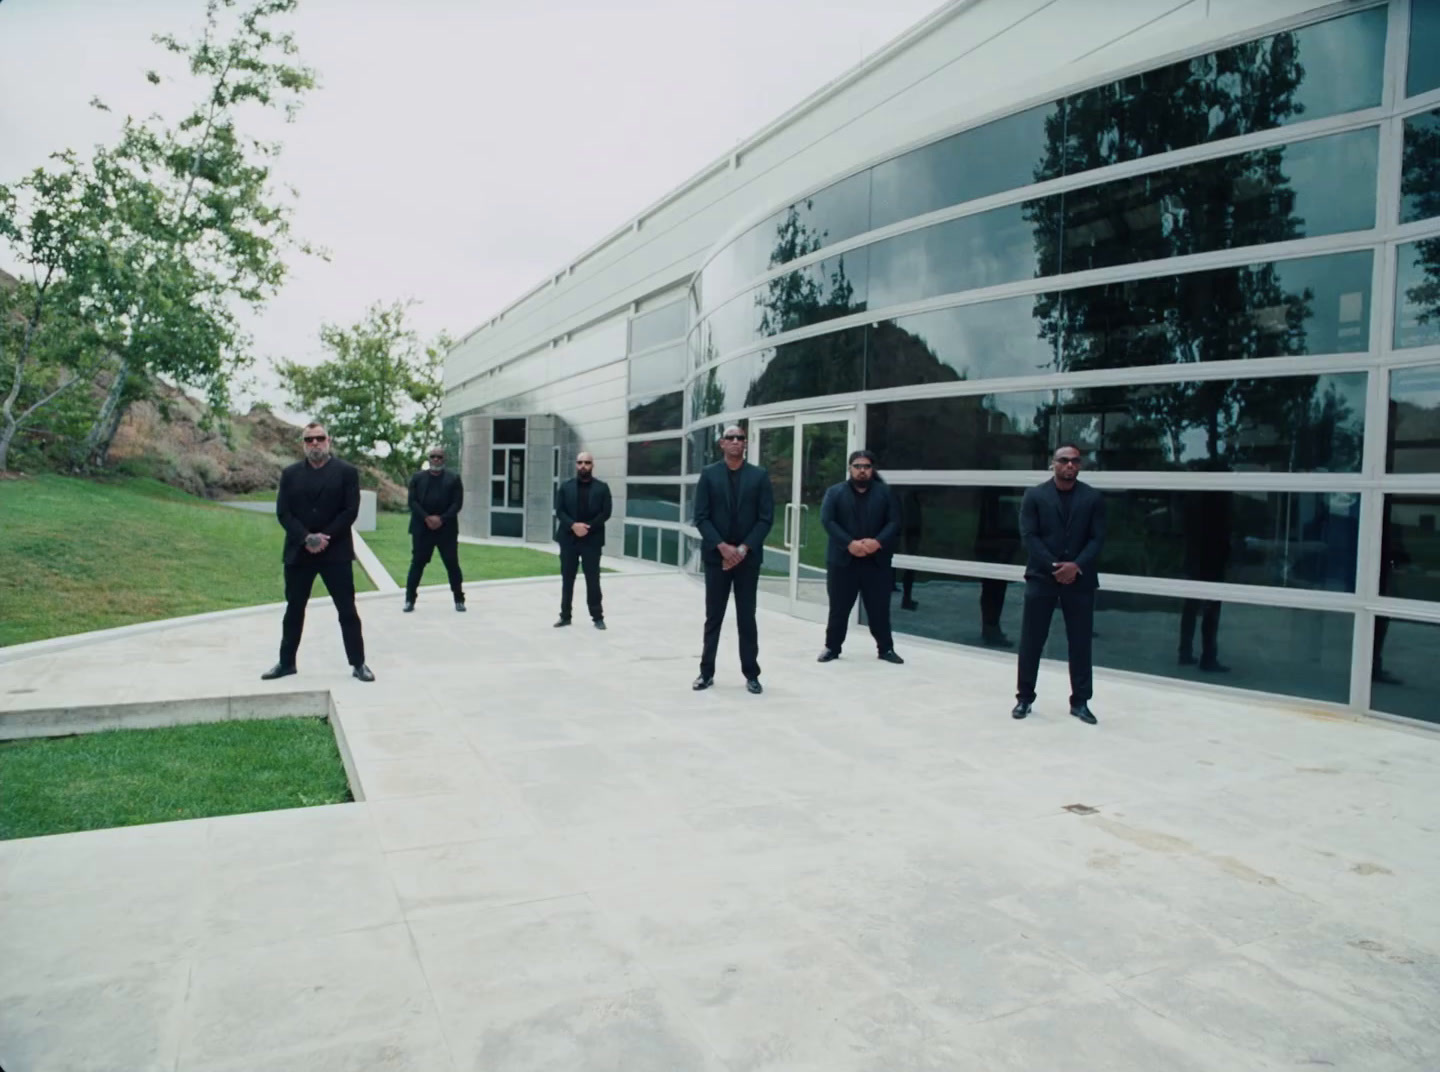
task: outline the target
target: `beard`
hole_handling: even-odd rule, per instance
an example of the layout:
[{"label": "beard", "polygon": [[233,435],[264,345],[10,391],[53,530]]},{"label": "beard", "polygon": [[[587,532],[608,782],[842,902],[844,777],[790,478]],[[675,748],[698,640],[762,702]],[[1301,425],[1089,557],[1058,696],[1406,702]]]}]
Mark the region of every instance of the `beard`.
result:
[{"label": "beard", "polygon": [[304,451],[307,461],[311,463],[318,463],[326,461],[331,456],[328,447],[306,447]]}]

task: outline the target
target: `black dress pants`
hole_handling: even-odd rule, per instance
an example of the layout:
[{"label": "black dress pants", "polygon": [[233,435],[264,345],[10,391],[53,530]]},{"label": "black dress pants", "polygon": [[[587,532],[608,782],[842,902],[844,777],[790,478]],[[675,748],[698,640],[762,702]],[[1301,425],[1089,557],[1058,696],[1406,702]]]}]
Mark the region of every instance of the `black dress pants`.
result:
[{"label": "black dress pants", "polygon": [[862,600],[871,634],[881,654],[891,650],[893,645],[890,617],[891,569],[861,559],[844,566],[827,567],[827,589],[829,608],[825,647],[836,654],[840,653],[848,631],[849,617],[858,595]]},{"label": "black dress pants", "polygon": [[560,547],[560,558],[562,581],[561,618],[567,620],[572,617],[573,595],[578,568],[583,570],[585,580],[587,607],[592,619],[598,621],[604,618],[600,580],[600,561],[603,549],[598,546],[590,546],[584,540]]},{"label": "black dress pants", "polygon": [[458,557],[458,534],[436,537],[430,536],[428,531],[424,534],[418,533],[412,534],[412,559],[406,583],[406,600],[412,602],[416,600],[418,587],[434,552],[438,550],[446,570],[453,597],[456,602],[464,602],[463,579]]},{"label": "black dress pants", "polygon": [[1023,613],[1018,665],[1017,701],[1033,704],[1040,660],[1057,603],[1064,617],[1068,647],[1072,705],[1088,702],[1093,693],[1092,651],[1094,592],[1042,581],[1027,581]]},{"label": "black dress pants", "polygon": [[304,626],[307,605],[317,576],[322,579],[337,611],[347,660],[350,665],[357,666],[365,662],[364,644],[360,619],[356,608],[353,563],[348,560],[316,560],[285,564],[284,573],[287,608],[284,616],[279,659],[281,666],[294,667]]},{"label": "black dress pants", "polygon": [[725,570],[720,563],[705,562],[706,619],[704,629],[704,644],[700,667],[701,677],[713,678],[720,633],[730,596],[733,590],[739,639],[739,650],[742,672],[747,679],[758,678],[761,672],[758,660],[758,631],[755,617],[760,567],[757,559],[747,556],[745,560],[731,570]]}]

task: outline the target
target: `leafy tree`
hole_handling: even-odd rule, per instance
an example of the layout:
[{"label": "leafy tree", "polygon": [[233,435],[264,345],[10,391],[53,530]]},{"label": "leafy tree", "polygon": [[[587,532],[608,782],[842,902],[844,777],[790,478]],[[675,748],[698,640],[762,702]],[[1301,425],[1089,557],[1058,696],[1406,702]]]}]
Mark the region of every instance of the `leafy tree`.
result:
[{"label": "leafy tree", "polygon": [[[193,107],[171,127],[156,118],[126,120],[117,146],[97,153],[95,170],[120,196],[102,212],[97,231],[112,252],[106,268],[83,279],[87,307],[105,341],[109,355],[109,388],[81,452],[89,464],[102,464],[126,409],[156,374],[204,388],[213,407],[224,408],[232,375],[249,361],[235,314],[236,305],[256,307],[278,290],[287,270],[281,255],[290,244],[288,207],[270,186],[270,165],[281,146],[243,135],[240,124],[248,112],[276,110],[293,119],[303,94],[315,87],[315,73],[297,63],[293,36],[272,29],[274,19],[295,11],[296,0],[208,0],[204,30],[196,41],[158,34],[153,40],[182,60],[203,89]],[[147,79],[159,85],[163,78],[152,70]]]},{"label": "leafy tree", "polygon": [[320,331],[321,344],[332,356],[317,366],[307,366],[288,361],[277,362],[277,370],[293,406],[312,414],[326,426],[339,450],[367,462],[398,482],[403,482],[420,461],[427,446],[441,438],[440,408],[443,397],[443,361],[452,341],[445,333],[423,348],[415,331],[405,322],[410,302],[397,302],[390,305],[373,304],[360,321],[348,327],[326,324]]}]

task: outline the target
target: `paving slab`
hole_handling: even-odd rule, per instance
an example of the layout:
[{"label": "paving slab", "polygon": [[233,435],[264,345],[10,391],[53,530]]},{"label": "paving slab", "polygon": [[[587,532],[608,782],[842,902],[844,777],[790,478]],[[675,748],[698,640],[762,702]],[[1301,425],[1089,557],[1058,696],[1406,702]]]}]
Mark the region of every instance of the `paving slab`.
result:
[{"label": "paving slab", "polygon": [[373,685],[352,679],[329,608],[313,606],[295,678],[260,682],[279,642],[279,608],[130,631],[0,661],[0,712],[328,692],[365,799],[325,807],[0,842],[0,1066],[7,1069],[524,1071],[781,1070],[1263,1070],[1302,1067],[1433,1072],[1440,1060],[1440,734],[1097,673],[1096,728],[1067,717],[1064,669],[1045,666],[1034,716],[1011,721],[1014,660],[901,637],[902,668],[876,661],[859,642],[839,661],[819,666],[820,626],[762,610],[763,697],[745,693],[732,629],[726,629],[714,689],[694,694],[704,592],[674,573],[625,572],[605,577],[608,631],[552,628],[559,596],[555,580],[469,586],[469,614],[457,615],[437,586],[406,616],[396,595],[360,601]]}]

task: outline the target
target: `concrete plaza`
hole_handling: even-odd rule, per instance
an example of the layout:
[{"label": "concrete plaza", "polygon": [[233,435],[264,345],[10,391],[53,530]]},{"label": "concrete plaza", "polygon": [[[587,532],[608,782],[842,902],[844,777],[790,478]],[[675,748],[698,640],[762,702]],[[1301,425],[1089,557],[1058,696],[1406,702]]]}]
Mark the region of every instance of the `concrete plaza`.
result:
[{"label": "concrete plaza", "polygon": [[554,629],[556,580],[471,587],[470,614],[455,615],[442,589],[425,590],[413,616],[393,593],[360,601],[375,684],[350,679],[328,600],[313,602],[298,677],[262,684],[278,643],[279,610],[241,614],[0,661],[0,711],[329,689],[364,799],[361,803],[0,843],[0,1064],[9,1072],[68,1070],[675,1072],[761,1069],[818,1072],[1353,1069],[1362,1072],[1440,1069],[1440,735],[1098,675],[1095,728],[1066,716],[1064,675],[1047,666],[1035,717],[1012,722],[1013,660],[899,639],[905,667],[878,662],[862,629],[837,663],[816,665],[820,627],[762,611],[763,697],[745,694],[728,626],[715,689],[693,694],[703,598],[696,584],[670,573],[606,576],[608,630]]}]

